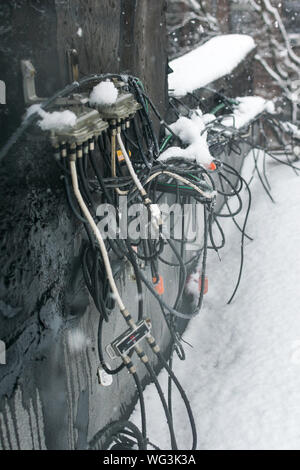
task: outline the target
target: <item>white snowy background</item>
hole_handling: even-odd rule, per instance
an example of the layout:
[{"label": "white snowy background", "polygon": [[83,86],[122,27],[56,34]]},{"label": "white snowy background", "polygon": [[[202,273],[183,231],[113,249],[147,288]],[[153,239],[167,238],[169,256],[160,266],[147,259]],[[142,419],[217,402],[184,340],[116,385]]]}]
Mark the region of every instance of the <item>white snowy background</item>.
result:
[{"label": "white snowy background", "polygon": [[[223,219],[223,227],[226,232],[226,246],[221,252],[221,262],[212,250],[209,254],[207,273],[209,280],[209,289],[200,315],[191,321],[183,337],[194,347],[185,346],[187,357],[185,363],[175,358],[174,369],[190,400],[196,421],[199,449],[300,449],[300,216],[300,179],[290,168],[271,161],[268,165],[268,172],[276,205],[270,201],[257,178],[251,183],[253,201],[247,232],[254,237],[254,242],[246,241],[244,271],[239,290],[232,304],[226,305],[233,290],[239,267],[241,235],[230,219]],[[154,386],[150,385],[145,392],[149,438],[162,449],[170,449],[169,435],[164,413]],[[189,449],[191,445],[191,433],[187,416],[182,400],[174,387],[174,421],[179,449]],[[249,181],[252,158],[248,155],[244,173]],[[165,391],[167,390],[167,375],[161,372],[159,379]],[[140,416],[138,406],[131,418],[140,426]]]}]

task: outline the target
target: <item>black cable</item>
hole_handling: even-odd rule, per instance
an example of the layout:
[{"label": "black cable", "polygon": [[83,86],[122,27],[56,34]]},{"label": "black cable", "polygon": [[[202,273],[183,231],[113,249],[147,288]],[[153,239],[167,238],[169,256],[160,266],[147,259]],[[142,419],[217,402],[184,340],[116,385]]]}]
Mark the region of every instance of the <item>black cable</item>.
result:
[{"label": "black cable", "polygon": [[[210,240],[212,247],[208,247],[208,249],[211,248],[215,250],[217,252],[222,248],[225,246],[225,235],[223,230],[217,218],[213,212],[210,212],[209,215],[208,220],[208,224]],[[215,222],[221,236],[221,241],[219,245],[217,246],[214,239],[213,231],[212,226],[213,222]]]},{"label": "black cable", "polygon": [[[233,214],[230,207],[227,196],[224,196],[225,203],[229,214],[230,214],[233,222],[240,232],[243,233],[243,231],[238,222],[236,221],[235,216],[237,214]],[[220,182],[222,189],[223,193],[224,192],[224,188],[223,183],[221,178],[220,177]],[[245,233],[245,237],[249,239],[251,241],[253,241],[253,238],[249,236],[249,235]],[[217,220],[217,218],[214,219]]]},{"label": "black cable", "polygon": [[174,430],[172,417],[171,417],[166,400],[158,380],[155,373],[152,368],[149,362],[144,363],[144,364],[148,372],[151,377],[154,384],[156,388],[162,404],[164,409],[165,414],[169,430],[172,450],[178,450],[175,434]]},{"label": "black cable", "polygon": [[[241,175],[239,175],[245,186],[248,194],[248,204],[245,217],[244,222],[242,229],[241,248],[241,259],[239,272],[237,282],[233,293],[228,302],[229,305],[233,299],[234,298],[239,286],[242,274],[243,267],[244,261],[244,246],[245,232],[248,219],[250,211],[252,198],[250,189],[247,183]],[[231,169],[231,171],[236,171],[230,165],[226,164],[224,165]]]},{"label": "black cable", "polygon": [[156,355],[172,379],[182,398],[185,404],[190,422],[191,426],[193,439],[192,446],[192,450],[195,450],[197,446],[197,431],[194,418],[190,404],[188,399],[184,390],[173,371],[169,366],[167,362],[164,358],[160,352],[159,351]]},{"label": "black cable", "polygon": [[134,379],[137,389],[140,404],[141,418],[142,430],[142,434],[145,444],[144,444],[147,449],[147,443],[146,445],[147,439],[147,435],[146,418],[146,414],[144,398],[142,386],[138,376],[136,372],[135,371],[132,375]]},{"label": "black cable", "polygon": [[266,193],[272,202],[275,203],[275,202],[270,192],[270,191],[263,180],[263,179],[260,173],[257,162],[257,158],[255,155],[255,151],[253,148],[252,154],[254,162],[254,166],[257,174],[262,185]]},{"label": "black cable", "polygon": [[206,264],[207,258],[208,233],[207,211],[206,205],[204,205],[204,236],[203,245],[202,262],[201,281],[201,285],[200,294],[198,302],[197,307],[198,312],[200,312],[202,306],[204,293],[205,285]]},{"label": "black cable", "polygon": [[[146,450],[146,445],[145,440],[142,434],[136,426],[132,422],[128,421],[117,421],[110,423],[97,433],[89,444],[88,449],[93,450],[97,445],[100,445],[100,450],[108,450],[113,441],[113,438],[123,433],[128,434],[125,429],[129,429],[132,434],[136,439],[139,450]],[[102,438],[104,441],[102,445],[100,443]]]},{"label": "black cable", "polygon": [[84,171],[83,163],[83,159],[81,158],[77,158],[76,160],[78,171],[79,181],[81,188],[81,192],[85,201],[87,205],[93,213],[95,216],[95,209],[94,207],[92,195],[91,195]]}]

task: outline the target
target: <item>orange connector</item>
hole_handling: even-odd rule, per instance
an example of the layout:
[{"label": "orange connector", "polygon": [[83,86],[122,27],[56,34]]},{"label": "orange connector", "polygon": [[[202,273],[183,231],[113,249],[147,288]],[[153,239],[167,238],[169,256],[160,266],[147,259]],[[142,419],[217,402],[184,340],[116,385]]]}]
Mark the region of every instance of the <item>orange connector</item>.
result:
[{"label": "orange connector", "polygon": [[161,275],[159,275],[159,279],[157,281],[157,277],[153,277],[152,279],[154,286],[155,289],[158,294],[161,295],[164,293],[164,284],[163,279]]},{"label": "orange connector", "polygon": [[[205,295],[208,291],[208,279],[209,278],[205,277],[204,286],[204,290],[203,294]],[[199,293],[201,292],[202,280],[200,275],[199,282]]]},{"label": "orange connector", "polygon": [[[125,159],[123,154],[121,150],[119,150],[121,149],[117,150],[117,156],[118,160],[120,163],[124,161]],[[131,151],[128,152],[129,157],[131,157]]]},{"label": "orange connector", "polygon": [[209,170],[214,171],[216,170],[216,166],[214,162],[211,162],[211,163],[208,168]]}]

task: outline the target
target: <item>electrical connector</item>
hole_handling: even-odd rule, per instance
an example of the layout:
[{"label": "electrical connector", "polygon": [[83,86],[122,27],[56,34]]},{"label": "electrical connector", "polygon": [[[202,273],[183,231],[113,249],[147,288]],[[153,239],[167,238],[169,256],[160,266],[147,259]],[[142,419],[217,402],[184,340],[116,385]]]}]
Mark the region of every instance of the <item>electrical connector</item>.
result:
[{"label": "electrical connector", "polygon": [[112,375],[108,374],[100,365],[97,370],[97,374],[99,385],[106,387],[111,386],[113,382],[113,378]]},{"label": "electrical connector", "polygon": [[82,145],[89,140],[97,137],[109,127],[107,122],[102,120],[97,110],[82,106],[75,106],[72,110],[76,115],[77,118],[75,126],[65,129],[52,131],[50,139],[54,147],[64,143],[70,144]]},{"label": "electrical connector", "polygon": [[164,292],[164,284],[163,277],[160,275],[159,274],[157,279],[157,277],[153,277],[152,279],[154,286],[155,291],[160,295],[162,295]]},{"label": "electrical connector", "polygon": [[122,91],[122,87],[118,87],[118,83],[115,84],[119,89],[119,94],[117,100],[113,104],[109,105],[94,105],[101,115],[102,119],[109,121],[117,121],[119,125],[124,125],[128,128],[129,121],[135,114],[138,110],[142,108],[141,104],[136,101],[133,94],[126,92]]},{"label": "electrical connector", "polygon": [[[119,148],[116,153],[119,163],[123,163],[125,160],[123,153]],[[131,159],[131,151],[128,151],[128,155]]]},{"label": "electrical connector", "polygon": [[123,357],[127,356],[131,349],[135,347],[140,341],[149,336],[151,329],[151,323],[149,319],[139,322],[138,325],[133,329],[131,328],[122,334],[115,340],[113,342],[106,346],[106,351],[111,359],[115,359],[119,357]]},{"label": "electrical connector", "polygon": [[162,225],[162,216],[161,211],[158,204],[151,203],[149,206],[149,208],[151,216],[151,223],[153,227],[157,230],[159,230]]}]

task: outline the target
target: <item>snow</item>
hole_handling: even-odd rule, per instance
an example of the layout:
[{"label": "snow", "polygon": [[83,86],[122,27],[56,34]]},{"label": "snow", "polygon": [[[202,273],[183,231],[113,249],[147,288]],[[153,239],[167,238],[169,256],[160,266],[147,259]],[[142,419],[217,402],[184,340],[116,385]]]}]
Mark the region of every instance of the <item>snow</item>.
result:
[{"label": "snow", "polygon": [[43,110],[41,104],[34,104],[29,107],[26,112],[24,119],[28,119],[33,114],[37,113],[42,119],[37,123],[42,130],[47,131],[47,130],[58,131],[75,126],[77,121],[77,117],[72,111],[68,110],[61,111],[47,112]]},{"label": "snow", "polygon": [[47,130],[57,131],[76,126],[77,118],[75,114],[69,110],[61,111],[63,112],[55,111],[50,113],[40,110],[39,113],[42,117],[42,120],[38,121],[38,125],[40,126],[42,130],[46,131]]},{"label": "snow", "polygon": [[255,43],[252,37],[246,35],[236,34],[231,34],[227,35],[222,35],[212,38],[203,45],[182,56],[170,62],[170,66],[173,71],[169,76],[169,90],[176,96],[183,96],[220,78],[232,72],[237,66],[255,47]]},{"label": "snow", "polygon": [[85,350],[90,346],[91,342],[90,338],[86,335],[84,333],[81,329],[77,328],[68,331],[67,339],[69,347],[69,350],[73,353],[77,353]]},{"label": "snow", "polygon": [[[252,182],[253,205],[249,221],[248,232],[255,240],[246,244],[244,275],[237,295],[231,306],[226,304],[232,292],[239,266],[240,234],[230,219],[224,219],[222,225],[226,232],[227,245],[220,252],[222,262],[213,251],[209,253],[207,274],[209,279],[209,289],[200,315],[191,321],[183,337],[192,347],[185,346],[187,358],[185,362],[174,358],[174,369],[191,402],[197,424],[199,449],[283,449],[299,449],[300,435],[300,316],[300,291],[299,287],[300,271],[300,223],[299,212],[300,202],[299,177],[288,167],[274,163],[268,163],[268,173],[276,205],[270,202],[257,179]],[[163,449],[170,449],[169,436],[163,411],[154,387],[150,385],[145,392],[149,439]],[[179,395],[174,393],[173,406],[174,421],[180,449],[189,449],[191,444],[191,434],[185,410]],[[158,379],[166,392],[167,388],[167,374],[161,373]],[[139,409],[131,417],[136,424],[140,424]],[[251,160],[248,156],[246,175],[252,174]]]},{"label": "snow", "polygon": [[[202,275],[201,270],[202,264],[200,261],[196,269],[187,279],[185,289],[186,293],[190,294],[191,295],[193,299],[194,305],[196,305],[200,295],[202,280]],[[206,282],[205,281],[204,288],[204,295],[206,292],[206,285],[205,287]]]},{"label": "snow", "polygon": [[30,116],[36,113],[41,114],[42,110],[42,108],[41,104],[33,104],[27,109],[24,118],[24,120],[28,119]]},{"label": "snow", "polygon": [[230,115],[226,115],[220,122],[225,126],[231,126],[237,128],[241,128],[254,119],[260,114],[265,111],[273,114],[275,110],[274,103],[261,97],[257,96],[248,96],[244,97],[237,97],[236,100],[240,103],[234,107],[234,113]]},{"label": "snow", "polygon": [[114,84],[110,81],[103,81],[93,88],[89,100],[91,105],[108,106],[113,104],[116,102],[118,95],[118,91]]},{"label": "snow", "polygon": [[160,161],[165,161],[171,158],[183,158],[194,161],[207,167],[209,167],[214,158],[210,154],[207,142],[207,133],[205,130],[205,126],[209,119],[207,121],[205,114],[203,117],[200,110],[195,110],[192,115],[191,118],[189,118],[182,116],[174,123],[170,125],[170,127],[174,134],[178,136],[184,144],[188,144],[188,147],[184,148],[176,147],[171,147],[161,154],[158,159]]},{"label": "snow", "polygon": [[195,142],[198,138],[200,133],[204,128],[203,122],[200,115],[199,117],[195,112],[190,119],[184,116],[180,117],[177,121],[170,126],[173,132],[180,138],[183,143],[187,144],[191,144]]}]

